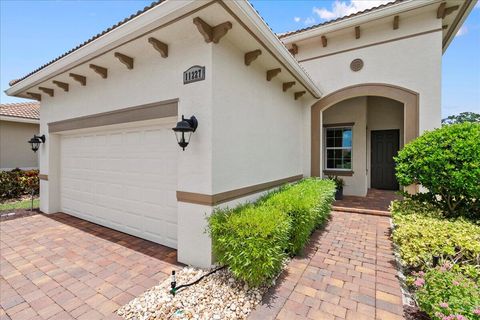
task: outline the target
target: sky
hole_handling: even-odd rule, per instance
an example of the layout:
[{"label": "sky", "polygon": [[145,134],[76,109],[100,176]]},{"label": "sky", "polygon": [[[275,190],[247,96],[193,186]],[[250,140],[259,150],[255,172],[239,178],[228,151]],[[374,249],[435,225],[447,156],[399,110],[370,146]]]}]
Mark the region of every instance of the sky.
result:
[{"label": "sky", "polygon": [[[0,82],[1,88],[0,103],[20,102],[25,100],[6,96],[5,91],[10,80],[21,77],[53,59],[135,12],[150,4],[152,1],[134,0],[108,0],[104,1],[86,0],[36,0],[32,1],[12,0],[0,0]],[[442,117],[467,111],[480,113],[480,1],[468,18],[443,56],[442,75]],[[281,0],[252,0],[251,2],[275,33],[280,33],[298,29],[346,15],[384,3],[390,0],[311,0],[307,1]]]}]

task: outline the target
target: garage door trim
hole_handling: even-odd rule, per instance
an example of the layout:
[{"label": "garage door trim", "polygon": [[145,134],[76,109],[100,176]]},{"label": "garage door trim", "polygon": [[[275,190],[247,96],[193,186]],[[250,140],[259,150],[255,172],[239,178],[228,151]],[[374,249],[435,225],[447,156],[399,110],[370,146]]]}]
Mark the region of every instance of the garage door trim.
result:
[{"label": "garage door trim", "polygon": [[109,125],[148,120],[176,116],[178,115],[178,99],[171,99],[163,101],[137,106],[101,113],[54,122],[48,123],[49,133],[56,133],[64,131],[79,129],[99,127]]}]

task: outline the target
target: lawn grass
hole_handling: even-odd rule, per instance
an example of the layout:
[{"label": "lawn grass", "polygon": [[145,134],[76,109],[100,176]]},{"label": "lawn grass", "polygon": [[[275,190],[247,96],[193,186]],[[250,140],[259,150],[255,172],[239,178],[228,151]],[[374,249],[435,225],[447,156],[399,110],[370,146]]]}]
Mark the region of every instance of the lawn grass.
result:
[{"label": "lawn grass", "polygon": [[[0,211],[6,211],[20,209],[30,209],[31,207],[31,199],[28,199],[24,200],[14,201],[12,202],[0,203]],[[33,208],[38,208],[39,206],[39,202],[40,202],[38,198],[35,198],[33,202]]]}]

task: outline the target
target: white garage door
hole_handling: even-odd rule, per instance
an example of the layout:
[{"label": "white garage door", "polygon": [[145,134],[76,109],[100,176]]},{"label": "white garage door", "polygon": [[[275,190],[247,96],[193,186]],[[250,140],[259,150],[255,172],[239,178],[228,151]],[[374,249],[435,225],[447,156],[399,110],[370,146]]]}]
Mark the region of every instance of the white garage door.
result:
[{"label": "white garage door", "polygon": [[170,122],[153,126],[103,130],[99,129],[80,134],[61,135],[61,207],[63,212],[114,229],[171,247],[176,248],[177,242],[177,204],[176,200],[177,174],[177,165],[176,158],[178,146],[171,130],[175,123]]}]

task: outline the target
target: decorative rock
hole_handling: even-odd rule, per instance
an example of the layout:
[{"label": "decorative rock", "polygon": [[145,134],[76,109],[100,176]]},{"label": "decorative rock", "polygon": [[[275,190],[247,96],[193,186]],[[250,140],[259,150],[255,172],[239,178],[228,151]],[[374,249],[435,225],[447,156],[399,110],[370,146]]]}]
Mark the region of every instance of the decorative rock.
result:
[{"label": "decorative rock", "polygon": [[[170,293],[170,278],[140,295],[118,310],[117,314],[126,319],[144,320],[165,319],[208,319],[221,320],[246,319],[254,307],[260,303],[263,295],[269,287],[251,288],[243,282],[235,279],[233,275],[227,270],[223,269],[205,278],[197,284],[181,289],[173,297]],[[188,267],[176,271],[177,285],[191,283],[210,271]]]}]

